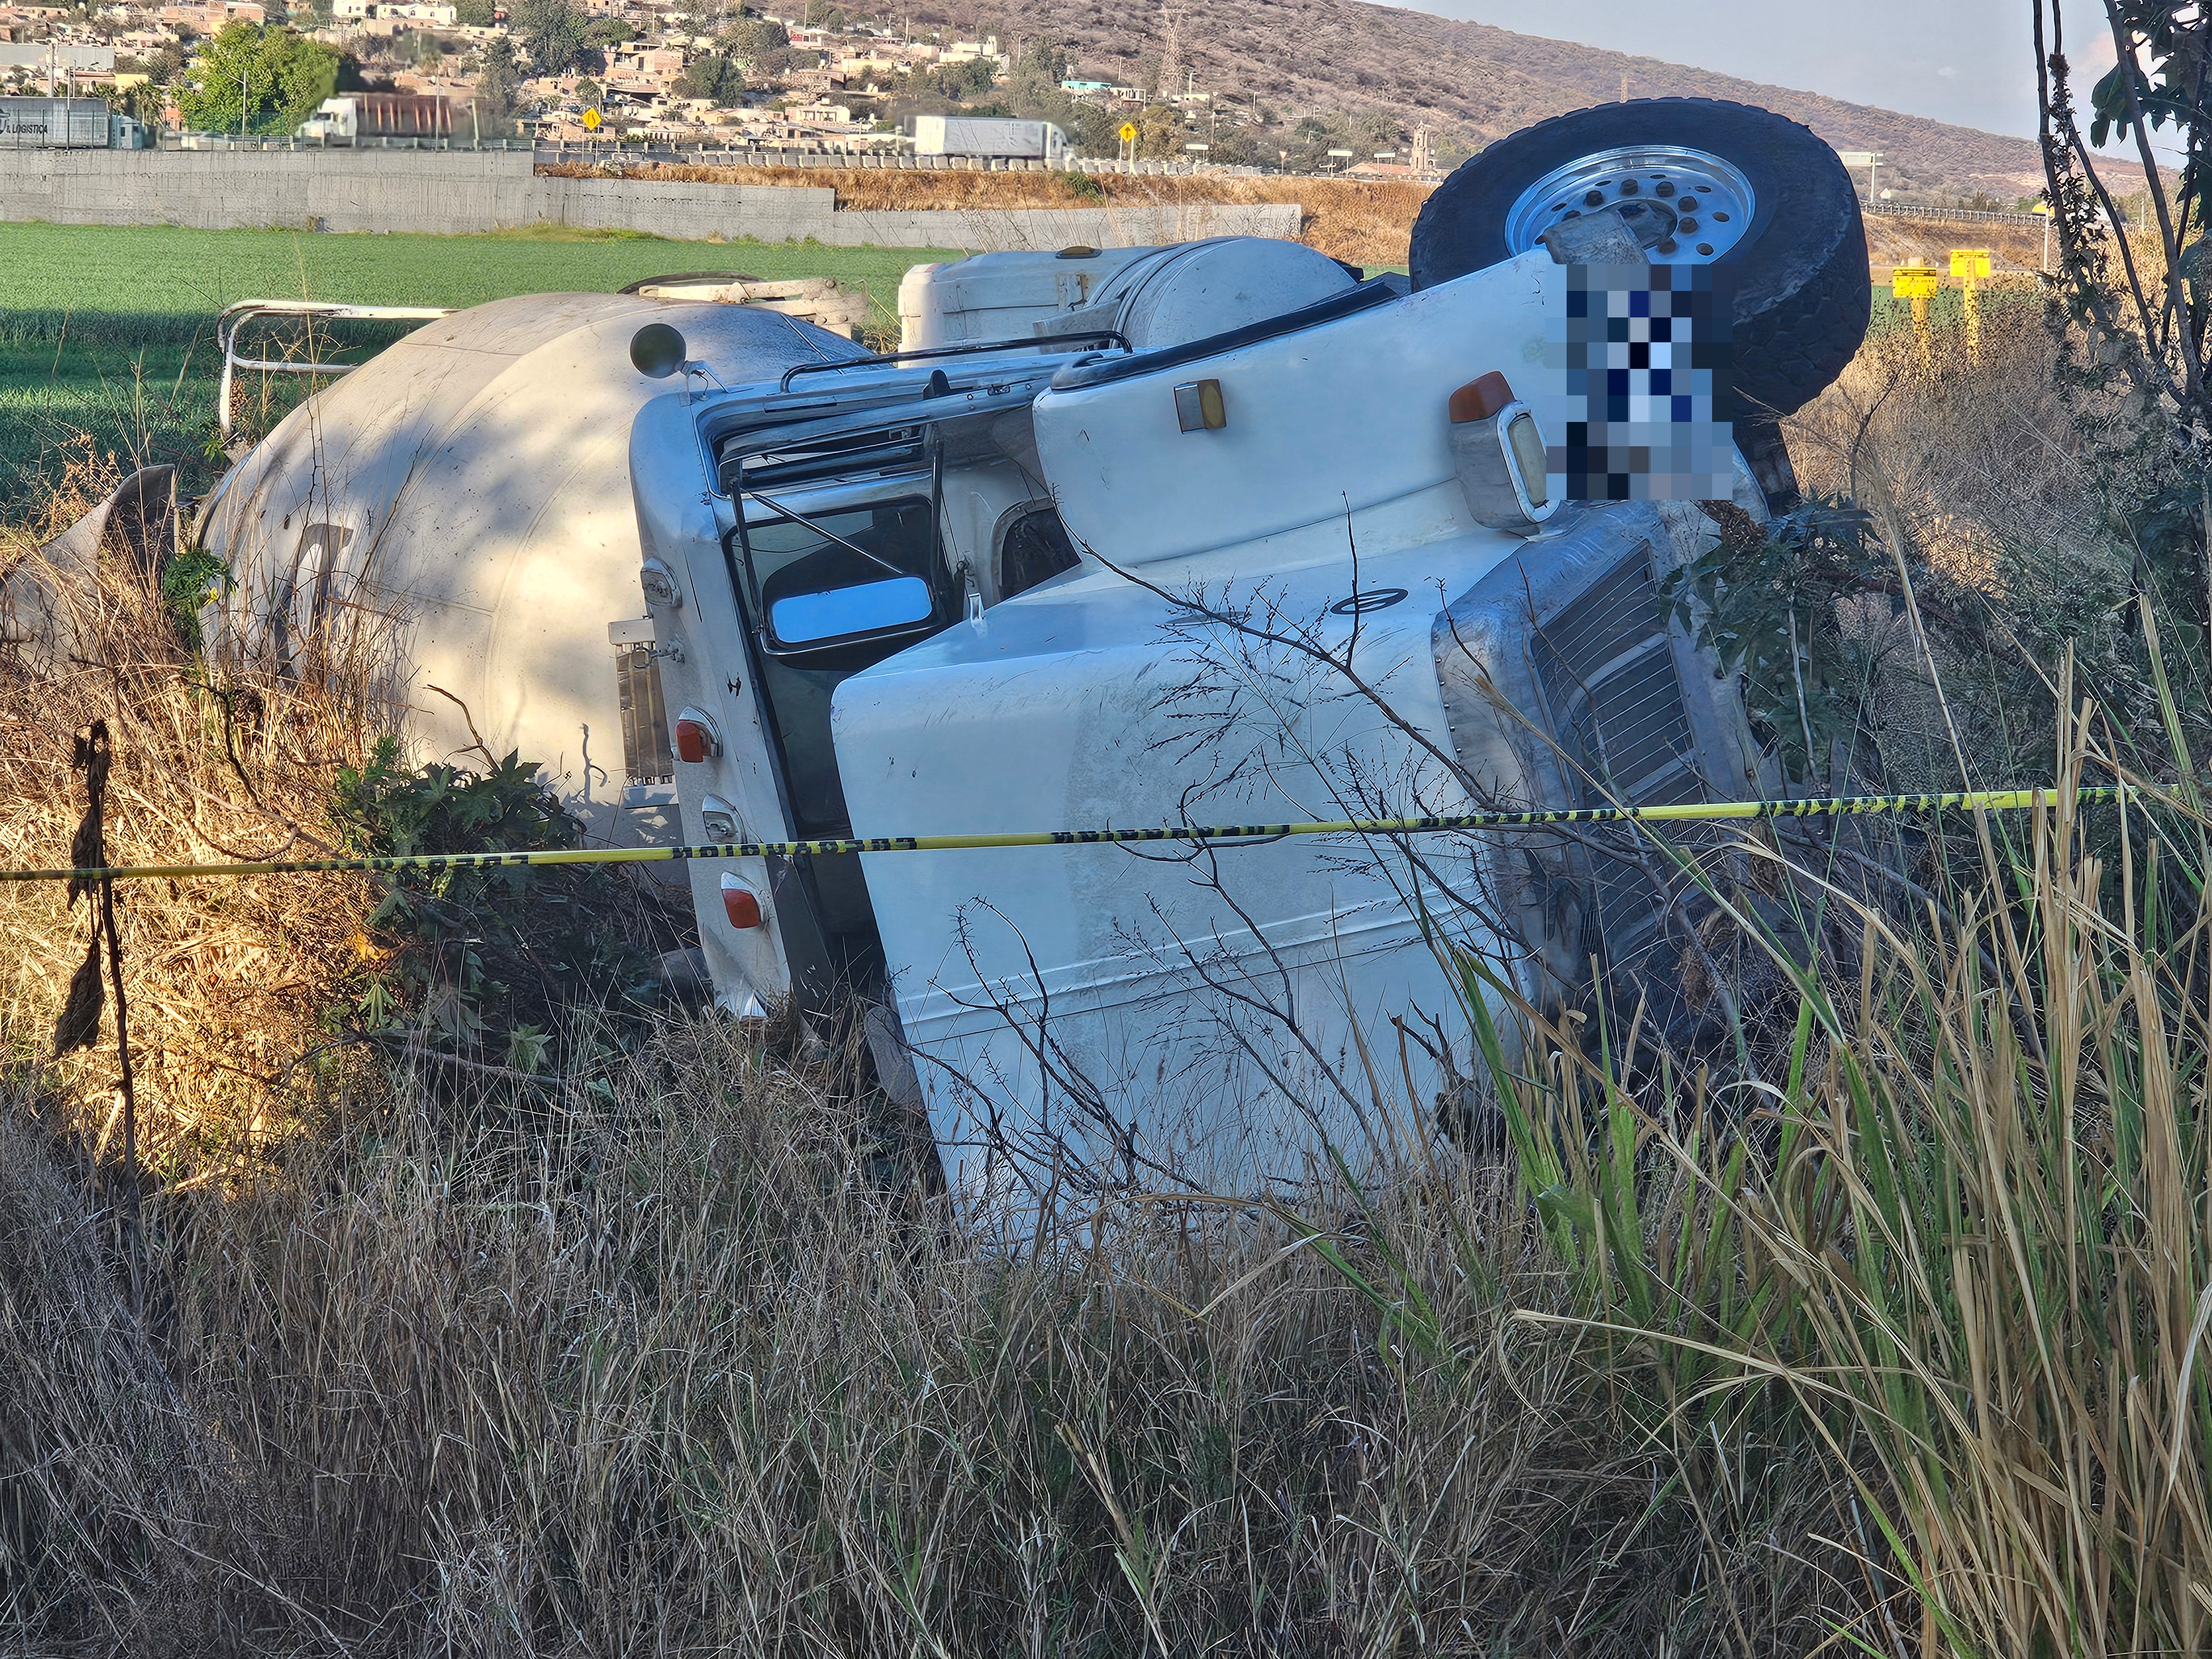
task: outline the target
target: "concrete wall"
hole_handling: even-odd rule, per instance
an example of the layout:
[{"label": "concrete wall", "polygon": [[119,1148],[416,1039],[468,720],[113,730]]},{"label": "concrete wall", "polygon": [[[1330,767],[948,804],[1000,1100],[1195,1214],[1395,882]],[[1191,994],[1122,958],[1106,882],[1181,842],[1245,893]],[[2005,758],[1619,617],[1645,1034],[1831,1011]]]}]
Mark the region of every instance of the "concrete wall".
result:
[{"label": "concrete wall", "polygon": [[1297,236],[1302,210],[1295,204],[836,212],[831,189],[537,176],[531,155],[516,152],[181,151],[27,151],[0,152],[0,221],[460,234],[550,223],[588,228],[627,229],[678,239],[815,240],[827,244],[996,250],[1139,246],[1221,235]]}]

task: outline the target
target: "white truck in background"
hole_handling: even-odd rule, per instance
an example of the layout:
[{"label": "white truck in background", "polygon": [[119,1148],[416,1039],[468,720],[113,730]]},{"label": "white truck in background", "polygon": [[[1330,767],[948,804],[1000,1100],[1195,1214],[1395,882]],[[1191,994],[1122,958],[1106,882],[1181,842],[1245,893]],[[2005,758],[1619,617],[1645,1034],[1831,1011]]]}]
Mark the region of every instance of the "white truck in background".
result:
[{"label": "white truck in background", "polygon": [[1055,125],[1046,121],[970,116],[919,115],[913,118],[915,155],[1041,161],[1052,167],[1064,167],[1072,151],[1066,133]]},{"label": "white truck in background", "polygon": [[[738,1014],[863,1002],[885,1086],[927,1110],[952,1188],[980,1200],[1158,1182],[1243,1187],[1305,1173],[1328,1142],[1353,1157],[1437,1110],[1468,1054],[1452,949],[1478,953],[1522,997],[1557,1006],[1623,978],[1666,1019],[1682,998],[1681,939],[1665,897],[1577,841],[1319,836],[1206,848],[1084,844],[944,854],[895,851],[898,836],[1281,821],[1735,796],[1773,783],[1736,695],[1659,599],[1664,577],[1711,544],[1713,521],[1692,503],[1563,503],[1548,493],[1534,421],[1513,389],[1541,372],[1565,227],[1595,216],[1655,264],[1729,266],[1744,394],[1772,415],[1816,394],[1855,351],[1870,304],[1856,198],[1832,150],[1801,126],[1742,106],[1669,99],[1577,112],[1492,147],[1436,192],[1415,231],[1411,279],[1366,281],[1297,246],[1237,238],[1165,249],[993,256],[916,271],[901,294],[910,346],[879,358],[795,319],[738,307],[584,295],[503,301],[430,323],[291,416],[223,480],[198,524],[234,580],[203,626],[222,649],[309,672],[331,651],[374,646],[422,741],[459,750],[471,735],[431,685],[465,702],[487,742],[537,757],[599,838],[709,846],[858,839],[860,852],[702,855],[684,864],[715,998]],[[1730,505],[1759,519],[1787,477],[1753,442]]]}]

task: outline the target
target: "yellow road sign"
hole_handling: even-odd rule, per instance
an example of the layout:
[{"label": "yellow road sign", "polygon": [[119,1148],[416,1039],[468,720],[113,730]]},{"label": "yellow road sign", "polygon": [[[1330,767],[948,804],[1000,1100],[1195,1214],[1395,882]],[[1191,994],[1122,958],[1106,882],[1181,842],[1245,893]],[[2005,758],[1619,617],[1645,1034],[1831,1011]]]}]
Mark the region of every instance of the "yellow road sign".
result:
[{"label": "yellow road sign", "polygon": [[1939,283],[1938,274],[1934,265],[1912,264],[1893,267],[1893,295],[1900,299],[1922,299],[1931,297],[1938,291]]},{"label": "yellow road sign", "polygon": [[1991,274],[1991,253],[1986,249],[1952,249],[1950,252],[1950,275],[1961,277],[1986,277]]},{"label": "yellow road sign", "polygon": [[1124,143],[1134,142],[1139,136],[1138,130],[1133,123],[1125,121],[1119,130],[1118,137]]},{"label": "yellow road sign", "polygon": [[596,131],[601,124],[601,118],[599,111],[595,108],[588,108],[583,112],[582,124],[587,131]]}]

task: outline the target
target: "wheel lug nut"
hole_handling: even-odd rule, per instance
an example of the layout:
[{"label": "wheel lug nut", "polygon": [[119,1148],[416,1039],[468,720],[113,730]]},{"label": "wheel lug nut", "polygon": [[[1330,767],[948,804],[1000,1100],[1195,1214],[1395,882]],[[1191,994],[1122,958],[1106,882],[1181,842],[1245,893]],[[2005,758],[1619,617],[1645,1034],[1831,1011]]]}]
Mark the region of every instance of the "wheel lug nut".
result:
[{"label": "wheel lug nut", "polygon": [[1663,198],[1671,198],[1676,193],[1676,187],[1671,180],[1662,180],[1655,186],[1655,194]]},{"label": "wheel lug nut", "polygon": [[1620,194],[1626,196],[1633,196],[1640,192],[1639,182],[1633,179],[1624,179],[1620,187]]},{"label": "wheel lug nut", "polygon": [[1685,232],[1693,232],[1698,228],[1698,222],[1694,217],[1684,217],[1679,221],[1679,228]]},{"label": "wheel lug nut", "polygon": [[1711,244],[1700,242],[1698,246],[1698,251],[1701,255],[1711,256],[1715,252]]},{"label": "wheel lug nut", "polygon": [[1583,199],[1585,205],[1594,207],[1601,205],[1604,203],[1605,198],[1602,190],[1592,189],[1587,192]]},{"label": "wheel lug nut", "polygon": [[1672,254],[1679,251],[1679,244],[1674,237],[1670,236],[1662,240],[1656,246],[1656,251],[1663,254]]}]

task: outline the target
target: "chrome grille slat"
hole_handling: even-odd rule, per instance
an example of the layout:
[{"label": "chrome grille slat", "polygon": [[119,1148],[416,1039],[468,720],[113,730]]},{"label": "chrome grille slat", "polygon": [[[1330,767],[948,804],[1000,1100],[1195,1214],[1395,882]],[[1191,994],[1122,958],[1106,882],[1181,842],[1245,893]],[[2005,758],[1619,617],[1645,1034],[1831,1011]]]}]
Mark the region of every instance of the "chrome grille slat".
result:
[{"label": "chrome grille slat", "polygon": [[[1571,764],[1570,793],[1579,805],[1596,805],[1610,795],[1638,805],[1676,804],[1700,799],[1705,790],[1647,544],[1643,544],[1537,626],[1533,658],[1554,737]],[[1620,973],[1656,960],[1664,944],[1658,897],[1626,836],[1613,857],[1598,858],[1582,947]]]}]

